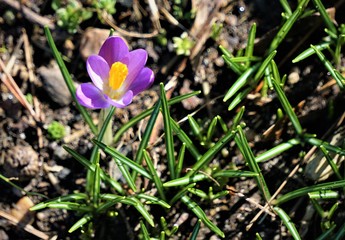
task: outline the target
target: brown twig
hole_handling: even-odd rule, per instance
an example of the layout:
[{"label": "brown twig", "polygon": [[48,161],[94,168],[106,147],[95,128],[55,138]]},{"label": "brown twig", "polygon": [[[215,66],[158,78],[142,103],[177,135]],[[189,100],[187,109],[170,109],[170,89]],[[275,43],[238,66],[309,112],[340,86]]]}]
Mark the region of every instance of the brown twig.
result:
[{"label": "brown twig", "polygon": [[14,80],[11,75],[6,69],[6,67],[3,61],[0,58],[0,71],[4,72],[4,75],[0,76],[2,81],[11,92],[25,108],[26,108],[36,121],[38,121],[36,114],[32,107],[27,100]]},{"label": "brown twig", "polygon": [[26,19],[32,22],[41,26],[45,26],[50,27],[48,28],[52,30],[55,29],[55,26],[53,22],[49,19],[45,17],[43,17],[32,11],[32,10],[20,3],[20,1],[8,0],[0,0],[0,3],[3,3],[9,6],[18,11],[21,11]]},{"label": "brown twig", "polygon": [[20,221],[10,214],[7,213],[1,210],[0,211],[0,216],[6,219],[12,224],[21,228],[22,228],[26,231],[36,236],[41,239],[49,239],[49,236],[46,234],[36,229],[31,225],[29,224],[25,224],[25,225],[20,222]]},{"label": "brown twig", "polygon": [[[27,68],[28,69],[31,92],[33,98],[33,102],[35,113],[35,119],[39,119],[40,121],[44,120],[40,110],[40,105],[35,93],[34,83],[36,79],[36,77],[33,70],[34,70],[34,66],[32,58],[32,50],[30,46],[29,40],[27,35],[25,29],[22,29],[22,34],[24,42],[24,49]],[[42,129],[36,125],[36,129],[38,138],[38,144],[39,148],[43,148],[43,142]]]}]

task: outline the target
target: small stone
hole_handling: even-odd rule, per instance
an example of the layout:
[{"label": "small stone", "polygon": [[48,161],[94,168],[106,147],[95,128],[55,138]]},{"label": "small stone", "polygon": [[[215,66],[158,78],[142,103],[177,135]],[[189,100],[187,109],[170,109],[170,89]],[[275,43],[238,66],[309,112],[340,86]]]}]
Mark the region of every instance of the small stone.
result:
[{"label": "small stone", "polygon": [[34,177],[40,172],[40,167],[38,155],[36,151],[29,145],[27,146],[15,146],[8,150],[5,159],[3,167],[7,177],[18,177],[18,179],[24,181]]},{"label": "small stone", "polygon": [[72,98],[60,70],[56,62],[52,61],[50,66],[46,67],[47,66],[43,66],[37,69],[37,71],[42,80],[43,85],[42,87],[46,90],[47,94],[51,100],[61,106],[66,106],[70,104],[72,100]]}]

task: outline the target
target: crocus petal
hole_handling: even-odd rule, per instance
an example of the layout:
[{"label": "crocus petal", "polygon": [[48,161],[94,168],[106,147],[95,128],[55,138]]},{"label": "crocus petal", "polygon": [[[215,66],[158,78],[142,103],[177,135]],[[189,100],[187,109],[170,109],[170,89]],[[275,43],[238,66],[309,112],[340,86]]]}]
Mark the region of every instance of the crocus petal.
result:
[{"label": "crocus petal", "polygon": [[141,49],[137,49],[130,52],[127,56],[120,60],[127,65],[128,69],[128,74],[126,79],[124,83],[127,89],[128,89],[132,82],[133,82],[144,67],[146,63],[147,59],[147,53],[145,50]]},{"label": "crocus petal", "polygon": [[99,55],[104,58],[107,62],[109,66],[118,61],[124,57],[129,53],[128,47],[124,40],[121,37],[117,36],[113,36],[108,38],[107,39],[103,44],[99,52]]},{"label": "crocus petal", "polygon": [[134,96],[151,86],[151,85],[154,81],[154,74],[152,70],[146,67],[141,70],[141,71],[129,87],[129,91],[130,89],[132,91]]},{"label": "crocus petal", "polygon": [[103,82],[108,79],[109,73],[109,66],[107,62],[101,56],[95,55],[91,55],[87,60],[87,71],[90,77],[94,84],[98,89],[103,90]]},{"label": "crocus petal", "polygon": [[128,91],[123,95],[121,99],[118,100],[114,100],[109,98],[108,99],[109,104],[110,104],[118,108],[123,108],[130,104],[131,103],[134,96],[132,91],[128,90],[130,91]]},{"label": "crocus petal", "polygon": [[107,98],[102,92],[101,90],[91,83],[86,83],[79,85],[76,91],[76,96],[78,101],[82,106],[93,109],[106,108],[108,108],[110,105]]}]

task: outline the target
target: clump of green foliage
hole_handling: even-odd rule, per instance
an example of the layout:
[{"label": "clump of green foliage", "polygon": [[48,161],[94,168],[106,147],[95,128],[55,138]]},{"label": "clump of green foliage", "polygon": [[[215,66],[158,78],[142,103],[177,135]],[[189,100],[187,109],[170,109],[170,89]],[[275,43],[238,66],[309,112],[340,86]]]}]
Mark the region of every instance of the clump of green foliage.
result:
[{"label": "clump of green foliage", "polygon": [[48,125],[47,130],[49,138],[53,139],[54,140],[59,140],[63,138],[65,136],[66,132],[64,125],[56,121],[53,121]]},{"label": "clump of green foliage", "polygon": [[174,46],[177,55],[183,55],[188,56],[190,55],[190,51],[194,45],[195,44],[193,40],[189,37],[187,32],[183,32],[180,37],[173,37]]},{"label": "clump of green foliage", "polygon": [[51,5],[52,9],[56,11],[57,23],[59,27],[66,29],[69,33],[73,34],[77,32],[80,24],[86,20],[90,19],[93,15],[94,12],[98,12],[97,13],[98,18],[102,21],[102,14],[114,14],[116,11],[115,6],[116,0],[95,0],[91,1],[87,7],[83,6],[83,4],[78,0],[68,0],[64,1],[58,0],[53,0]]},{"label": "clump of green foliage", "polygon": [[78,0],[69,0],[64,4],[62,1],[58,0],[54,0],[52,3],[52,7],[56,12],[57,22],[58,26],[59,26],[66,29],[69,33],[76,33],[78,29],[79,24],[84,21],[92,17],[92,13],[89,9],[85,9],[82,5]]}]

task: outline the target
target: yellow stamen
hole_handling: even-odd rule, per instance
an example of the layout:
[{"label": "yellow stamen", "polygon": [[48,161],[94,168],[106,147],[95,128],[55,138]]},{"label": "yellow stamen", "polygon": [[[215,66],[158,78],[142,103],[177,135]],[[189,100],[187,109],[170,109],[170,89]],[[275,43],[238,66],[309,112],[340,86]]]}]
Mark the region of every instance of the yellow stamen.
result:
[{"label": "yellow stamen", "polygon": [[128,70],[127,65],[124,64],[120,62],[115,62],[114,65],[113,63],[109,72],[109,86],[114,90],[118,90],[122,85],[126,78],[128,74]]}]

